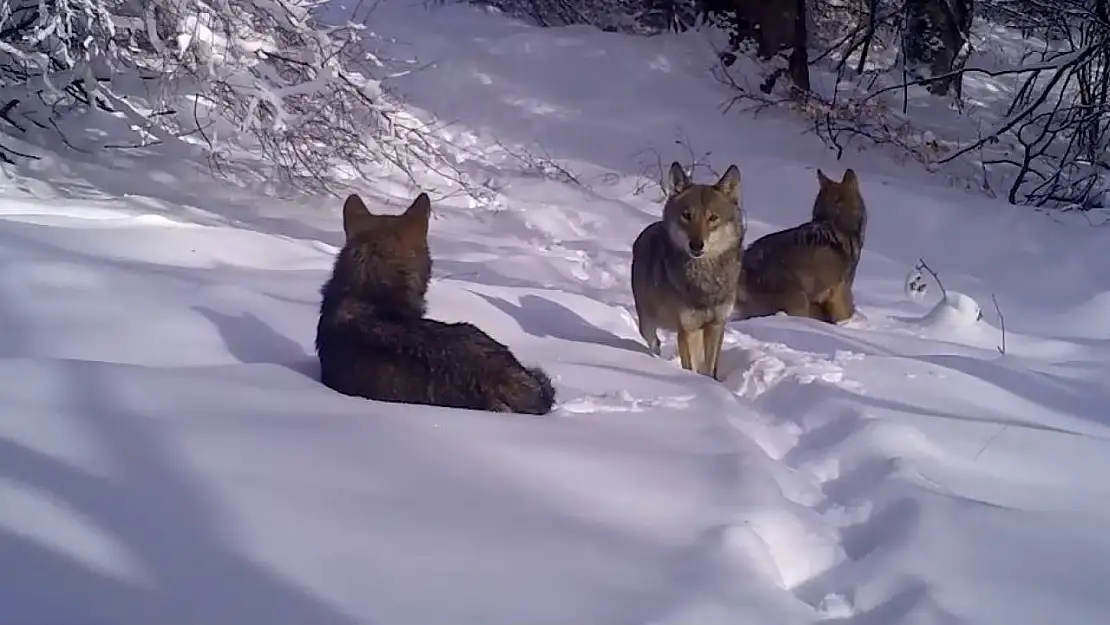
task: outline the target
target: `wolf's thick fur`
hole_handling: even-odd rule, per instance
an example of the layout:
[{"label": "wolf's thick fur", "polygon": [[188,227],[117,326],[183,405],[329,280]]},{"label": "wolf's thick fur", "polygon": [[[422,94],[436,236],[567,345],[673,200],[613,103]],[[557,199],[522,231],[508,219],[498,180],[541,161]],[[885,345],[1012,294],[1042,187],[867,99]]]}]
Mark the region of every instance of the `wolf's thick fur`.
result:
[{"label": "wolf's thick fur", "polygon": [[781,311],[789,315],[814,318],[831,323],[839,323],[851,317],[855,311],[853,285],[864,242],[867,214],[856,173],[849,168],[839,183],[818,170],[819,191],[814,203],[811,220],[795,227],[769,234],[751,243],[743,254],[743,266],[737,297],[737,318],[744,318],[771,315]]},{"label": "wolf's thick fur", "polygon": [[555,392],[548,376],[540,368],[525,368],[506,347],[470,323],[446,323],[424,318],[432,264],[427,237],[431,206],[429,197],[422,192],[402,215],[372,215],[358,195],[349,195],[342,210],[346,242],[336,259],[331,277],[324,286],[316,342],[323,384],[341,393],[376,400],[506,412],[547,414],[555,402]]},{"label": "wolf's thick fur", "polygon": [[631,278],[640,331],[653,355],[660,355],[659,329],[677,332],[680,359],[683,368],[716,378],[725,325],[733,312],[740,268],[744,230],[740,200],[740,171],[732,164],[716,184],[693,184],[676,161],[670,167],[670,186],[661,221],[650,224],[639,234],[633,245]]}]

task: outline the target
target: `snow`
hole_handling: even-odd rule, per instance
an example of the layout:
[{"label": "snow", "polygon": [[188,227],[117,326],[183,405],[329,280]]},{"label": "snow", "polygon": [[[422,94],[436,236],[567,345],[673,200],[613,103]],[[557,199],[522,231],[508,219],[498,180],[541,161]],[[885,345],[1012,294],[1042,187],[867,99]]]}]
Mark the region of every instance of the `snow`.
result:
[{"label": "snow", "polygon": [[[280,200],[207,177],[206,165],[185,155],[128,150],[23,163],[0,180],[0,558],[0,601],[7,619],[21,623],[128,623],[704,625],[745,623],[887,625],[1104,624],[1110,609],[1104,580],[1110,578],[1109,387],[1110,274],[1103,231],[1067,214],[1053,217],[954,190],[877,155],[853,152],[840,162],[788,121],[720,113],[726,91],[701,71],[713,54],[694,35],[636,38],[578,27],[541,30],[468,6],[388,3],[376,8],[372,25],[428,66],[393,80],[418,117],[453,121],[437,132],[458,147],[471,180],[490,179],[489,194],[469,199],[431,173],[421,173],[434,198],[432,317],[474,322],[553,375],[561,400],[553,415],[534,417],[376,403],[338,395],[319,384],[312,346],[320,289],[341,239],[340,199]],[[730,324],[719,382],[680,370],[670,335],[662,359],[649,358],[633,322],[629,275],[631,241],[659,212],[655,149],[659,160],[739,165],[750,240],[806,219],[816,188],[816,171],[857,170],[871,215],[856,291],[860,314],[841,327],[779,316]],[[406,207],[416,189],[386,174],[359,182],[359,192],[385,212]],[[923,258],[944,282],[908,298],[906,274]],[[582,184],[551,179],[555,161]],[[516,157],[522,150],[551,155],[542,163]]]}]

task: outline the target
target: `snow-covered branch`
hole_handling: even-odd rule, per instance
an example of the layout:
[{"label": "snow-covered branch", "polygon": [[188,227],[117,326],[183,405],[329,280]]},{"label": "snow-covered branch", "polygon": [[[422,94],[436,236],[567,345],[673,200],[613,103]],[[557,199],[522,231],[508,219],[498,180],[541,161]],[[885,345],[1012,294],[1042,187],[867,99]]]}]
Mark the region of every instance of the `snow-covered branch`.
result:
[{"label": "snow-covered branch", "polygon": [[385,64],[374,54],[373,39],[361,24],[323,24],[316,17],[324,0],[4,0],[0,5],[0,102],[9,133],[21,133],[28,127],[50,129],[67,114],[95,107],[128,123],[140,144],[176,141],[190,143],[218,161],[232,154],[247,154],[274,168],[275,175],[290,182],[326,187],[332,172],[341,169],[356,176],[367,164],[401,160],[408,151],[428,148],[414,128],[398,132],[394,117],[401,112],[372,73]]}]

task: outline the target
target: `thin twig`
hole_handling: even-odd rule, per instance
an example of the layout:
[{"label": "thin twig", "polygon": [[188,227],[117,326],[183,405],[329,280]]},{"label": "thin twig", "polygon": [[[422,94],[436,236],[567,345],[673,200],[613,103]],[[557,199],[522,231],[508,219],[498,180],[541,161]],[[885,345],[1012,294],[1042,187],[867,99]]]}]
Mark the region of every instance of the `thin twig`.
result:
[{"label": "thin twig", "polygon": [[973,460],[978,460],[979,458],[987,449],[991,445],[998,439],[1001,434],[1005,432],[1009,425],[1002,425],[997,432],[989,438],[975,455]]},{"label": "thin twig", "polygon": [[1001,346],[996,347],[1001,355],[1006,355],[1006,334],[1004,316],[1001,310],[994,292],[990,295],[1000,322],[1001,338]]},{"label": "thin twig", "polygon": [[925,262],[923,258],[919,258],[919,261],[916,267],[917,270],[923,270],[929,273],[937,283],[942,293],[942,299],[947,300],[947,292],[940,279],[938,274]]}]

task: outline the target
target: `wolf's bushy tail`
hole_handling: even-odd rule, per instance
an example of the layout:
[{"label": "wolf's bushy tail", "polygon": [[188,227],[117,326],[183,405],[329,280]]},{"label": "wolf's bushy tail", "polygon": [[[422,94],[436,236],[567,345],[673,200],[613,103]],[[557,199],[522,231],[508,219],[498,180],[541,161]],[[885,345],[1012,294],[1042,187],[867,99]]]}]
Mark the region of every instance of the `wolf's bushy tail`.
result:
[{"label": "wolf's bushy tail", "polygon": [[556,392],[549,376],[541,367],[531,367],[526,370],[536,384],[536,391],[532,397],[532,402],[527,406],[516,411],[528,414],[545,414],[551,411],[556,401]]}]

